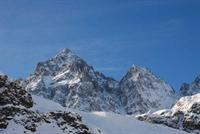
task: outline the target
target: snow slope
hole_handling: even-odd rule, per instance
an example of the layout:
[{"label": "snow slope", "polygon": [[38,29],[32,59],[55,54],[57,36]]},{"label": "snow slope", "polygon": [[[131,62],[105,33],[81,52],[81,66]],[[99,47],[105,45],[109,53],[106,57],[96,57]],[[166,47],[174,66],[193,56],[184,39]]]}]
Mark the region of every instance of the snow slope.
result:
[{"label": "snow slope", "polygon": [[95,127],[100,129],[101,130],[103,134],[188,134],[185,132],[177,130],[167,127],[165,127],[161,125],[156,125],[143,122],[137,120],[130,116],[126,116],[120,115],[114,113],[100,112],[94,112],[90,113],[83,113],[81,114],[83,118],[83,122],[87,124],[91,127]]},{"label": "snow slope", "polygon": [[[6,129],[2,131],[0,129],[0,134],[23,134],[25,132],[27,134],[34,134],[32,133],[34,132],[28,131],[22,126],[19,126],[21,125],[14,123],[16,122],[11,121]],[[33,133],[35,134],[64,134],[63,132],[58,126],[50,124],[41,124],[43,125],[39,126],[38,130],[36,132]]]},{"label": "snow slope", "polygon": [[95,71],[92,67],[88,65],[86,61],[85,61],[75,54],[68,49],[65,49],[54,57],[49,60],[43,62],[39,62],[34,73],[25,81],[23,85],[25,86],[26,90],[34,94],[54,101],[59,103],[63,106],[70,108],[86,111],[112,111],[119,112],[120,107],[120,103],[118,95],[119,90],[118,89],[118,82],[111,78],[107,77],[100,73]]},{"label": "snow slope", "polygon": [[30,109],[35,110],[37,110],[41,112],[46,112],[59,111],[63,111],[66,109],[60,105],[61,104],[56,103],[53,101],[48,100],[38,96],[34,95],[32,95],[33,100],[34,102],[34,106]]},{"label": "snow slope", "polygon": [[[78,111],[70,109],[66,109],[61,106],[61,105],[50,100],[47,100],[41,97],[35,96],[33,96],[34,106],[31,110],[37,110],[40,112],[61,111],[66,111],[79,114],[82,118],[82,122],[91,128],[91,130],[92,134],[188,134],[188,133],[178,130],[170,128],[165,126],[147,123],[136,120],[133,116],[121,115],[113,113],[105,112],[88,112]],[[59,129],[56,125],[52,124],[43,123],[38,127],[36,132],[27,131],[24,127],[12,121],[11,121],[6,129],[2,131],[0,129],[0,134],[22,134],[26,131],[26,134],[64,134],[64,132]]]},{"label": "snow slope", "polygon": [[170,127],[179,129],[192,133],[199,134],[200,132],[200,115],[199,117],[200,111],[200,93],[192,96],[187,96],[183,97],[179,100],[177,102],[172,108],[173,109],[161,110],[151,114],[144,114],[137,117],[140,120],[152,123],[163,124]]},{"label": "snow slope", "polygon": [[93,128],[93,131],[97,133],[99,129],[100,130],[102,134],[151,134],[186,134],[188,133],[178,130],[174,129],[160,125],[152,124],[136,120],[133,116],[121,115],[113,113],[105,112],[86,112],[69,109],[64,109],[61,105],[50,100],[47,100],[37,96],[33,96],[33,99],[36,104],[33,108],[42,112],[49,112],[53,110],[64,110],[78,113],[82,117],[83,123],[88,125],[91,128]]},{"label": "snow slope", "polygon": [[173,106],[172,111],[174,113],[178,111],[185,112],[183,113],[192,112],[190,111],[192,107],[196,104],[200,104],[200,93],[199,93],[192,96],[186,96],[179,99],[181,100],[178,100],[176,104]]}]

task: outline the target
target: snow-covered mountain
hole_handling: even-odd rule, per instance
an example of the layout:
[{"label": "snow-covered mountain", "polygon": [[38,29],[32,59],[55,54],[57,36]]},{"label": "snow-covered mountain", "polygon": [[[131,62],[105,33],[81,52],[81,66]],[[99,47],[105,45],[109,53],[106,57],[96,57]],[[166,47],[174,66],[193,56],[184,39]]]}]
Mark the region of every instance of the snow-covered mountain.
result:
[{"label": "snow-covered mountain", "polygon": [[180,91],[183,96],[192,95],[199,93],[200,93],[200,75],[198,75],[193,82],[189,84],[190,83],[183,83],[180,89]]},{"label": "snow-covered mountain", "polygon": [[[40,112],[40,110],[34,107],[36,106],[35,102],[33,102],[32,96],[24,89],[19,85],[18,81],[13,81],[9,80],[7,76],[0,76],[0,134],[13,134],[17,133],[21,134],[23,133],[30,134],[34,133],[35,134],[62,134],[66,133],[75,134],[97,134],[96,132],[92,132],[92,130],[90,129],[84,124],[82,122],[81,116],[75,113],[64,111],[58,111],[59,109],[51,111],[45,112]],[[45,107],[49,108],[47,106],[49,102],[43,105],[43,109]],[[58,108],[58,106],[56,105],[51,105],[51,107]]]},{"label": "snow-covered mountain", "polygon": [[26,82],[26,90],[32,93],[55,101],[61,104],[66,107],[76,109],[87,111],[112,111],[119,112],[120,107],[120,103],[119,98],[117,95],[118,89],[118,82],[111,78],[105,77],[102,73],[97,72],[82,59],[76,55],[68,49],[65,49],[53,58],[47,61],[38,63],[37,67],[33,75],[28,78]]},{"label": "snow-covered mountain", "polygon": [[131,114],[136,113],[146,113],[144,112],[159,110],[157,109],[169,108],[174,104],[177,97],[174,90],[167,84],[162,80],[156,76],[148,69],[133,65],[125,76],[120,82],[120,88],[121,92],[120,96],[121,96],[122,103],[125,107],[126,112]]},{"label": "snow-covered mountain", "polygon": [[137,66],[132,67],[128,72],[124,78],[119,82],[111,78],[105,76],[101,73],[97,72],[82,59],[68,49],[65,49],[53,58],[44,62],[38,63],[37,67],[34,73],[27,79],[23,85],[26,87],[26,90],[32,93],[57,102],[66,107],[86,111],[110,111],[118,113],[124,113],[133,114],[144,113],[149,111],[153,111],[162,108],[169,108],[175,102],[176,96],[172,88],[153,74],[148,69]]},{"label": "snow-covered mountain", "polygon": [[[76,113],[80,116],[81,116],[82,122],[84,124],[89,127],[92,134],[146,134],[148,130],[148,134],[161,134],[159,133],[166,134],[186,134],[188,133],[182,131],[159,125],[152,124],[143,122],[136,120],[133,116],[123,115],[118,114],[110,112],[85,112],[77,110],[65,108],[58,104],[53,101],[45,99],[41,97],[33,95],[33,100],[35,104],[32,109],[32,110],[36,110],[40,112],[49,112],[58,110],[67,112]],[[52,133],[47,133],[47,134],[51,134]],[[46,134],[44,131],[44,133],[42,134]]]},{"label": "snow-covered mountain", "polygon": [[200,132],[200,93],[192,96],[190,96],[182,97],[173,107],[172,109],[166,110],[161,110],[156,112],[152,114],[147,114],[141,115],[137,117],[140,120],[150,122],[150,123],[163,124],[170,127],[183,130],[189,132],[197,134],[199,134]]},{"label": "snow-covered mountain", "polygon": [[142,134],[146,134],[148,130],[148,134],[169,134],[188,134],[185,132],[181,131],[159,125],[155,125],[138,121],[133,116],[119,115],[114,113],[104,112],[87,112],[79,111],[71,109],[67,109],[63,107],[59,104],[53,101],[45,99],[42,97],[32,95],[27,92],[19,85],[19,81],[11,81],[5,76],[0,76],[0,134],[17,134],[15,133],[24,134],[22,133],[29,134],[135,134],[133,133]]}]

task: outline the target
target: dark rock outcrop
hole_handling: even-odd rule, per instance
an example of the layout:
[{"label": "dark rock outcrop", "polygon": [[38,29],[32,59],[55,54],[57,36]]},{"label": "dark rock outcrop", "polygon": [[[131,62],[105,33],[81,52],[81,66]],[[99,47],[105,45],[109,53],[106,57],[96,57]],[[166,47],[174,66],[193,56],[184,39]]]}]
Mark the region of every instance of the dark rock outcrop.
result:
[{"label": "dark rock outcrop", "polygon": [[44,113],[30,109],[33,107],[34,103],[31,96],[24,88],[20,86],[19,81],[13,81],[9,80],[7,76],[3,75],[5,76],[0,75],[0,131],[2,131],[7,128],[8,124],[9,126],[9,121],[11,121],[20,126],[24,126],[24,131],[29,131],[33,132],[37,131],[38,127],[42,125],[43,124],[54,124],[58,126],[63,132],[63,133],[82,134],[91,134],[90,130],[84,123],[83,125],[81,117],[77,114],[69,112],[59,111],[61,112],[55,111]]},{"label": "dark rock outcrop", "polygon": [[198,76],[197,76],[193,82],[189,84],[187,83],[183,83],[180,89],[180,92],[182,96],[185,96],[194,95],[198,93],[200,93],[200,75]]}]

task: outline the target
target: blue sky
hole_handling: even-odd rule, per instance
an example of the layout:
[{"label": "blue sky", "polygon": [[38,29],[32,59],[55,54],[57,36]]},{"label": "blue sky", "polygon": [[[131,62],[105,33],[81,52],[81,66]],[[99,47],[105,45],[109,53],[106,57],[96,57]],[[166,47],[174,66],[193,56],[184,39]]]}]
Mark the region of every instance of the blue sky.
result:
[{"label": "blue sky", "polygon": [[42,0],[0,0],[0,7],[0,70],[15,78],[26,77],[33,72],[38,61],[43,61],[53,56],[64,48],[69,48],[82,57],[91,65],[93,65],[95,69],[119,80],[127,71],[132,64],[136,64],[141,66],[145,66],[151,69],[155,74],[159,76],[178,90],[182,82],[191,82],[200,72],[200,9],[200,0]]}]

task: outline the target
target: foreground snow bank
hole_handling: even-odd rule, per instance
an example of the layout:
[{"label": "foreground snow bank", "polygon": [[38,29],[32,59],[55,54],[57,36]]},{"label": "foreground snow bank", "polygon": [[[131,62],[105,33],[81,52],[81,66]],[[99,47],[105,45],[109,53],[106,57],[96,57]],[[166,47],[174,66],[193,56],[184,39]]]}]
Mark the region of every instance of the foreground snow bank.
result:
[{"label": "foreground snow bank", "polygon": [[48,112],[63,111],[66,109],[60,105],[61,104],[56,103],[53,101],[48,100],[41,97],[40,96],[32,95],[33,101],[34,101],[34,105],[32,109],[33,110],[37,110],[41,112]]},{"label": "foreground snow bank", "polygon": [[91,127],[95,128],[99,128],[103,134],[186,134],[188,133],[178,130],[174,129],[160,125],[151,124],[143,122],[137,120],[133,117],[129,116],[119,115],[112,113],[101,112],[85,113],[79,112],[79,114],[81,114],[84,123],[89,125]]},{"label": "foreground snow bank", "polygon": [[165,110],[161,110],[154,113],[140,115],[137,117],[139,120],[148,122],[152,123],[161,124],[174,128],[179,129],[192,133],[199,134],[200,132],[200,93],[192,96],[186,96],[181,98],[172,108],[173,109]]},{"label": "foreground snow bank", "polygon": [[[82,118],[83,123],[87,125],[91,128],[92,128],[94,133],[103,134],[186,134],[188,133],[178,130],[174,129],[160,125],[152,124],[136,120],[134,117],[130,116],[120,115],[112,113],[104,112],[92,112],[88,113],[80,111],[76,111],[71,109],[66,109],[64,108],[60,105],[52,101],[41,98],[37,96],[33,96],[33,99],[35,103],[33,110],[37,110],[41,112],[59,111],[63,111],[65,110],[78,113]],[[55,126],[50,125],[52,124],[44,124],[39,127],[37,132],[33,133],[36,134],[63,134],[63,132],[59,130],[60,129]],[[15,132],[13,131],[22,132],[24,131],[20,126],[13,123],[10,123],[10,124],[6,131],[0,132],[0,134],[10,134]],[[26,133],[31,134],[31,131]]]}]

